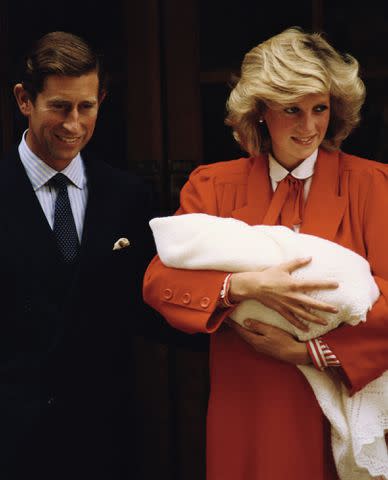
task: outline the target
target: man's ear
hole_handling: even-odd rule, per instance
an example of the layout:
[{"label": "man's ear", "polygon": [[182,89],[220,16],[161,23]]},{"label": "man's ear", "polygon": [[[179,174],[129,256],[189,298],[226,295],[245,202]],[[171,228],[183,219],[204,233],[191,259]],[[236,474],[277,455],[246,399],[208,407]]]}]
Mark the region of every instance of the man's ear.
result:
[{"label": "man's ear", "polygon": [[28,93],[24,88],[22,84],[18,82],[14,87],[13,91],[20,110],[23,115],[25,116],[29,116],[31,112],[32,102]]}]

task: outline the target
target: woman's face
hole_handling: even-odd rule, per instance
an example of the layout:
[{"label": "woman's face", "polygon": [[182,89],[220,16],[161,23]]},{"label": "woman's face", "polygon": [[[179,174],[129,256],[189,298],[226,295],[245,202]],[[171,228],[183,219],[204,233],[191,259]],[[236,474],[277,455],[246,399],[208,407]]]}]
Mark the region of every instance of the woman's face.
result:
[{"label": "woman's face", "polygon": [[330,94],[309,94],[304,97],[290,106],[273,109],[268,107],[263,116],[268,128],[271,139],[272,147],[272,152],[277,161],[286,168],[290,170],[294,168],[314,152],[319,147],[325,136],[328,126],[330,118]]}]

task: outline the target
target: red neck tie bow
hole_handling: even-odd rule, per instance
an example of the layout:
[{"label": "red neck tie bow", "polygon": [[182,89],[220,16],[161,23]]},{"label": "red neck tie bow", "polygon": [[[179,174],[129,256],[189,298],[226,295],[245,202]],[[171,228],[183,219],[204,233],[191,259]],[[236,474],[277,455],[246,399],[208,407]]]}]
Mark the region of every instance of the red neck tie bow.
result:
[{"label": "red neck tie bow", "polygon": [[290,174],[288,174],[278,185],[276,190],[273,195],[271,202],[263,223],[271,225],[281,224],[292,229],[294,225],[299,225],[303,222],[304,206],[304,180],[297,179]]}]

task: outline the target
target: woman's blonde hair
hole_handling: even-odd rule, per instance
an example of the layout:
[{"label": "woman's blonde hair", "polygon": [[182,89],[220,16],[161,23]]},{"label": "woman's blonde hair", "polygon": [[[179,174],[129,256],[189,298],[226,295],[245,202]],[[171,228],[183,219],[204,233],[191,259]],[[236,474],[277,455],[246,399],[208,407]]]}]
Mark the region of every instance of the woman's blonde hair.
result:
[{"label": "woman's blonde hair", "polygon": [[253,48],[245,56],[241,69],[241,76],[230,95],[227,104],[228,115],[225,122],[232,127],[234,136],[245,151],[252,155],[271,150],[271,140],[265,124],[259,124],[259,119],[268,107],[281,106],[288,106],[309,94],[330,94],[331,110],[329,126],[321,146],[329,150],[339,149],[341,143],[357,125],[360,120],[360,110],[365,98],[365,87],[359,76],[359,65],[356,59],[348,54],[340,54],[317,33],[309,34],[296,27],[288,29]]}]

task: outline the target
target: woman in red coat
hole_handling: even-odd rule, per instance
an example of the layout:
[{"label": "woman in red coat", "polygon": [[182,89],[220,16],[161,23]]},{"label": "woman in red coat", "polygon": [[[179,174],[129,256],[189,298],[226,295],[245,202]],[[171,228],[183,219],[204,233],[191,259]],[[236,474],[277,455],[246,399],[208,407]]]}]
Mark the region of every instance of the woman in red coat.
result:
[{"label": "woman in red coat", "polygon": [[357,124],[365,93],[364,86],[358,75],[358,63],[352,56],[339,54],[319,34],[308,34],[296,29],[289,29],[255,47],[245,56],[240,78],[229,98],[227,123],[232,127],[235,137],[250,156],[236,160],[201,166],[195,170],[182,190],[179,214],[199,212],[240,219],[250,224],[283,224],[295,230],[329,239],[353,250],[368,260],[381,292],[380,297],[370,312],[366,323],[352,327],[342,326],[320,338],[306,343],[300,342],[287,333],[256,321],[247,321],[245,329],[227,320],[230,305],[248,298],[255,299],[279,312],[292,323],[302,328],[301,318],[310,322],[321,322],[318,311],[333,311],[331,306],[311,299],[307,294],[310,289],[336,288],[333,283],[326,281],[304,284],[292,279],[292,271],[305,265],[310,259],[300,259],[258,272],[229,273],[216,271],[191,271],[167,268],[155,256],[145,275],[144,299],[162,314],[171,325],[186,332],[206,332],[211,334],[210,362],[211,388],[208,411],[207,462],[207,480],[336,480],[337,476],[331,449],[329,426],[318,405],[310,386],[295,365],[313,363],[318,369],[330,369],[341,377],[351,396],[388,369],[388,223],[383,216],[388,210],[388,170],[385,165],[348,155],[339,150],[340,144]]}]

